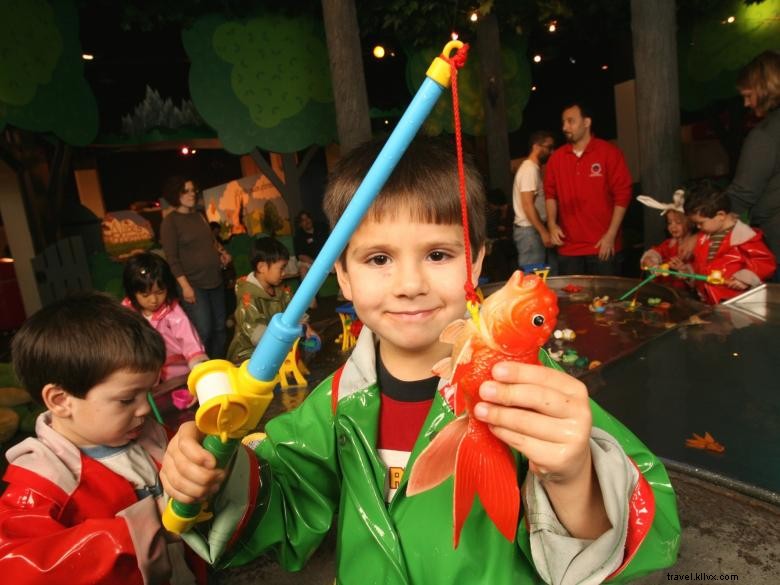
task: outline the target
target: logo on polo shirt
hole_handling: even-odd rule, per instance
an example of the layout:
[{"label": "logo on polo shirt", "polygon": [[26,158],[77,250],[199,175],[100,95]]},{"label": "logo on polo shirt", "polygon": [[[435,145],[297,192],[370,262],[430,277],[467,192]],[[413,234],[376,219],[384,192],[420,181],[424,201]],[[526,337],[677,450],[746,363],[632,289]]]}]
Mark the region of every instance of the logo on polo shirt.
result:
[{"label": "logo on polo shirt", "polygon": [[602,167],[600,163],[596,162],[591,165],[590,173],[590,177],[601,177],[602,175]]}]

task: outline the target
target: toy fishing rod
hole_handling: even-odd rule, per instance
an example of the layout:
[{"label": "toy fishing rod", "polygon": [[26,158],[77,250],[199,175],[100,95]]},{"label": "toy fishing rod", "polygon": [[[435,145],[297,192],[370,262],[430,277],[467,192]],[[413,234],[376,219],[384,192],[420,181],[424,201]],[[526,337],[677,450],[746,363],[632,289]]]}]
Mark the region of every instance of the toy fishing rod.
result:
[{"label": "toy fishing rod", "polygon": [[675,277],[692,279],[706,282],[715,285],[721,285],[726,283],[721,270],[713,270],[708,275],[693,273],[687,273],[669,269],[668,264],[663,264],[658,266],[648,267],[647,270],[658,276],[665,276],[670,275]]},{"label": "toy fishing rod", "polygon": [[725,283],[722,272],[718,270],[714,270],[708,275],[693,273],[687,273],[669,269],[668,264],[660,264],[662,265],[649,267],[644,269],[650,273],[650,275],[634,287],[620,297],[617,301],[624,301],[643,286],[658,276],[674,276],[680,278],[686,278],[703,281],[715,285],[721,285]]},{"label": "toy fishing rod", "polygon": [[[449,87],[451,79],[450,52],[464,48],[461,41],[450,41],[444,48],[441,55],[435,58],[426,73],[425,79],[351,200],[284,312],[274,315],[250,359],[238,367],[225,360],[210,360],[195,367],[188,378],[188,385],[191,392],[197,395],[200,403],[195,419],[197,428],[207,434],[202,445],[215,456],[219,467],[225,467],[238,447],[241,438],[255,429],[271,400],[278,378],[278,371],[296,339],[302,335],[301,318],[373,202],[445,89]],[[163,515],[163,524],[168,531],[179,534],[187,531],[195,524],[210,518],[202,503],[184,504],[171,499]]]}]

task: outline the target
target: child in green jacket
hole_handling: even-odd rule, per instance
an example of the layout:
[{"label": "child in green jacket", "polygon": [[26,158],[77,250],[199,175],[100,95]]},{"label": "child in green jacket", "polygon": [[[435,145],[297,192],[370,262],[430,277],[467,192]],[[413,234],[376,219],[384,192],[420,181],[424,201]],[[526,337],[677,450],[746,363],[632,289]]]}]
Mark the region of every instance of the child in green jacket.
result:
[{"label": "child in green jacket", "polygon": [[[185,535],[189,544],[216,566],[243,565],[269,549],[290,570],[300,569],[338,520],[338,584],[587,583],[628,580],[675,562],[680,534],[674,495],[662,465],[632,434],[589,400],[586,387],[576,379],[550,367],[502,361],[492,369],[493,380],[482,384],[474,414],[519,455],[523,503],[516,539],[508,541],[497,530],[479,504],[473,506],[461,533],[458,548],[452,548],[453,479],[411,498],[405,488],[417,456],[455,415],[430,369],[453,349],[438,337],[448,324],[465,316],[464,280],[477,281],[484,256],[485,224],[483,182],[469,160],[465,168],[473,263],[467,276],[454,146],[419,138],[411,144],[336,264],[339,285],[365,325],[347,364],[313,391],[300,407],[267,423],[267,438],[239,452],[228,472],[216,469],[213,457],[199,446],[202,437],[193,424],[183,426],[167,451],[160,476],[169,495],[184,503],[206,499],[224,484],[213,504],[214,521]],[[325,210],[332,224],[340,217],[382,146],[375,142],[352,151],[336,166],[325,195]]]},{"label": "child in green jacket", "polygon": [[[250,358],[273,315],[283,312],[291,300],[290,289],[283,284],[285,268],[291,255],[284,244],[272,237],[263,237],[254,241],[253,245],[251,263],[253,270],[247,275],[238,279],[235,286],[236,301],[235,320],[235,332],[227,352],[227,359],[238,364]],[[315,334],[307,322],[305,326],[307,338]]]}]

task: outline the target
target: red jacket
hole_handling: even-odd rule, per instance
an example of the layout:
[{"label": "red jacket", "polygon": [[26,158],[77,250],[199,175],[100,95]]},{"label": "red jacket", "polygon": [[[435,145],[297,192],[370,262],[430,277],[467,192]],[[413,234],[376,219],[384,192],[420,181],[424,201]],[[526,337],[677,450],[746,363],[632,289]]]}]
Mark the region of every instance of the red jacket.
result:
[{"label": "red jacket", "polygon": [[[667,262],[676,257],[680,257],[681,260],[686,261],[690,260],[690,252],[683,257],[680,253],[680,241],[676,238],[669,238],[661,243],[652,247],[645,252],[640,259],[640,267],[644,268],[652,260],[656,266]],[[689,289],[688,285],[685,280],[676,277],[668,276],[659,276],[653,282],[667,285],[677,289],[685,290]],[[686,239],[695,235],[691,236],[685,236]]]},{"label": "red jacket", "polygon": [[[556,200],[558,208],[557,221],[565,236],[563,245],[558,248],[559,253],[565,256],[595,255],[599,252],[595,245],[608,229],[616,206],[628,208],[632,193],[632,180],[621,151],[606,141],[592,137],[580,158],[575,155],[571,144],[564,145],[553,153],[546,166],[544,184],[545,198]],[[615,240],[615,252],[622,250],[622,234],[620,229]]]},{"label": "red jacket", "polygon": [[[131,585],[169,583],[171,569],[165,532],[162,527],[156,498],[149,496],[139,500],[131,483],[99,462],[87,456],[48,425],[49,413],[43,413],[36,423],[37,438],[29,438],[8,450],[7,455],[10,464],[3,478],[9,485],[0,499],[0,574],[6,583],[49,585],[53,583]],[[167,440],[164,429],[150,420],[137,441],[157,463],[161,460]],[[192,557],[188,561],[201,582],[205,583],[205,565],[199,561],[194,566]]]},{"label": "red jacket", "polygon": [[[737,220],[735,226],[722,242],[712,262],[707,260],[710,242],[709,234],[702,233],[697,240],[691,267],[694,273],[708,275],[714,270],[720,270],[724,279],[735,278],[753,287],[772,276],[776,268],[776,259],[763,240],[762,232]],[[724,285],[715,285],[696,280],[695,285],[701,299],[709,304],[716,304],[733,297],[743,292],[731,289]]]}]

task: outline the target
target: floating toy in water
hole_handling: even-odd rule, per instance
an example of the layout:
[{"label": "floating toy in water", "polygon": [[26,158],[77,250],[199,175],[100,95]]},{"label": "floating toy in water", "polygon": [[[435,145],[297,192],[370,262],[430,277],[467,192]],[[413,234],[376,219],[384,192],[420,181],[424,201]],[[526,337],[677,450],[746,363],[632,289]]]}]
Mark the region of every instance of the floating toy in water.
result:
[{"label": "floating toy in water", "polygon": [[563,350],[554,351],[552,350],[547,350],[547,352],[551,359],[555,360],[556,362],[561,361],[562,356],[563,354]]},{"label": "floating toy in water", "polygon": [[563,290],[563,291],[571,294],[572,293],[577,293],[581,291],[582,291],[582,287],[570,283],[561,289]]},{"label": "floating toy in water", "polygon": [[576,350],[572,349],[573,348],[569,348],[565,350],[564,349],[564,353],[561,359],[562,359],[563,363],[570,364],[574,364],[579,358],[578,354],[577,354]]},{"label": "floating toy in water", "polygon": [[604,296],[600,297],[598,296],[594,297],[589,307],[590,312],[602,313],[605,312],[607,303],[609,302],[609,296]]},{"label": "floating toy in water", "polygon": [[701,325],[708,324],[711,322],[705,320],[701,318],[697,315],[693,315],[686,321],[681,324],[686,325]]},{"label": "floating toy in water", "polygon": [[625,310],[629,312],[635,312],[641,305],[641,303],[637,301],[636,297],[634,297],[626,307]]},{"label": "floating toy in water", "polygon": [[555,330],[552,336],[556,339],[562,339],[568,341],[573,341],[576,337],[576,333],[571,329],[566,328],[561,330]]},{"label": "floating toy in water", "polygon": [[710,433],[706,432],[703,437],[693,432],[693,438],[686,439],[686,447],[710,451],[717,453],[721,453],[725,452],[725,447],[714,439]]}]

